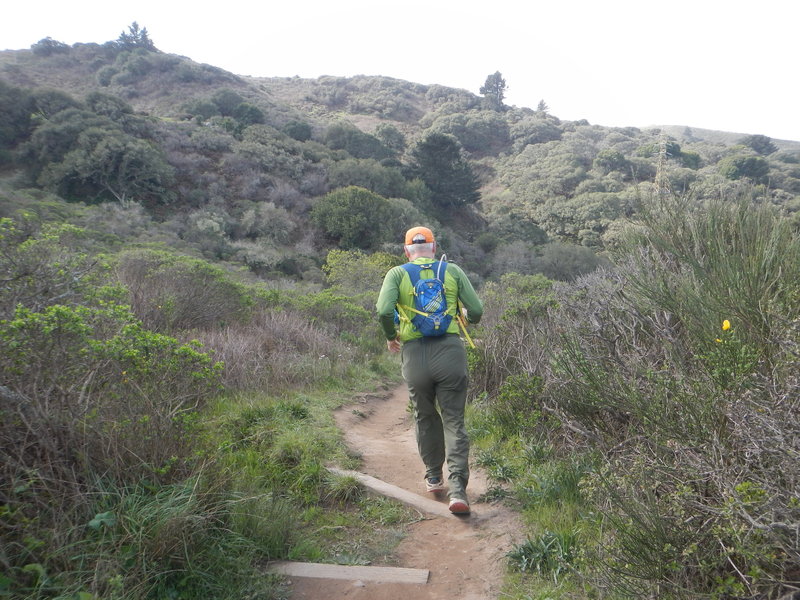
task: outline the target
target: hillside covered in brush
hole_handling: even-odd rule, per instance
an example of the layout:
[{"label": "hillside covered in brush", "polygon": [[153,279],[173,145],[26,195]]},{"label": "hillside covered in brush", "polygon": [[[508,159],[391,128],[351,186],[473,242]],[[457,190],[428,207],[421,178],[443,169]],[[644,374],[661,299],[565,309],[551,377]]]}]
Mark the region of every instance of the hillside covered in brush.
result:
[{"label": "hillside covered in brush", "polygon": [[635,212],[644,187],[653,185],[660,168],[662,186],[700,198],[727,197],[746,185],[765,199],[793,214],[800,194],[800,143],[682,128],[651,129],[617,128],[560,120],[541,102],[536,110],[503,104],[504,80],[499,72],[487,77],[482,97],[464,90],[381,77],[263,78],[242,77],[159,50],[133,26],[123,41],[66,45],[45,37],[29,49],[0,53],[0,158],[4,174],[5,212],[45,193],[91,207],[76,219],[100,219],[122,238],[165,240],[247,268],[257,276],[320,282],[319,267],[328,249],[394,250],[401,233],[410,225],[427,222],[441,232],[443,250],[480,278],[495,278],[504,272],[539,273],[563,280],[593,269]]},{"label": "hillside covered in brush", "polygon": [[657,129],[613,128],[557,118],[542,101],[535,109],[505,105],[502,73],[488,74],[479,93],[382,77],[247,78],[161,51],[135,23],[114,42],[67,45],[46,37],[25,50],[0,52],[0,485],[0,596],[30,599],[286,598],[281,581],[264,575],[268,562],[283,559],[358,565],[391,563],[395,545],[418,515],[363,491],[357,479],[333,476],[325,467],[359,468],[362,459],[347,448],[332,413],[353,399],[383,393],[400,380],[396,355],[389,354],[373,310],[384,273],[402,260],[400,242],[407,227],[423,224],[434,229],[441,249],[468,272],[485,304],[483,318],[471,331],[468,420],[472,460],[491,480],[484,502],[504,502],[520,512],[524,526],[508,555],[504,599],[790,600],[800,594],[800,222],[800,142],[666,125]]}]

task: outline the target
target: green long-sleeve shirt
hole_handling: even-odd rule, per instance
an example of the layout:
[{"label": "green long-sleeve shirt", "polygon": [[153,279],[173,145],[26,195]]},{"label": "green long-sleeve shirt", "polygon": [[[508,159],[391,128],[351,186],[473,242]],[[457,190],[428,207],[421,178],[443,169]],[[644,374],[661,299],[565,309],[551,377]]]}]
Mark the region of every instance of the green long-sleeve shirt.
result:
[{"label": "green long-sleeve shirt", "polygon": [[[402,320],[398,328],[394,321],[394,311],[398,304],[413,307],[413,287],[407,271],[400,265],[389,270],[385,276],[376,306],[379,322],[387,340],[392,340],[398,337],[403,342],[423,336],[410,324]],[[483,313],[483,306],[467,276],[459,266],[448,261],[444,281],[445,293],[449,314],[455,314],[458,306],[463,306],[467,310],[466,318],[469,323],[478,323]],[[458,333],[458,324],[454,318],[448,329],[448,333]],[[419,258],[412,261],[416,264],[431,264],[435,259]],[[433,271],[422,269],[420,279],[434,277]]]}]

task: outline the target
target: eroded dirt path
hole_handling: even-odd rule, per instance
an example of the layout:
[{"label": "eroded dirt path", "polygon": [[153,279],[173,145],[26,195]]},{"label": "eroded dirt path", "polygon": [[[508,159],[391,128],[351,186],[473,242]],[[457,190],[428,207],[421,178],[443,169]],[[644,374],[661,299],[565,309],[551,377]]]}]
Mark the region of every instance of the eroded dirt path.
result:
[{"label": "eroded dirt path", "polygon": [[[520,537],[521,528],[514,514],[502,506],[477,502],[478,497],[486,491],[487,483],[484,474],[473,465],[468,490],[472,511],[469,517],[430,517],[413,524],[395,554],[392,566],[430,570],[429,582],[425,585],[371,583],[318,579],[291,578],[292,600],[333,600],[346,599],[381,600],[493,600],[498,597],[505,567],[503,556]],[[424,469],[417,453],[412,416],[406,409],[408,401],[405,385],[383,395],[368,395],[337,411],[336,418],[349,446],[363,457],[362,472],[423,496],[435,497],[424,490]],[[447,504],[446,494],[437,498],[441,503]]]}]

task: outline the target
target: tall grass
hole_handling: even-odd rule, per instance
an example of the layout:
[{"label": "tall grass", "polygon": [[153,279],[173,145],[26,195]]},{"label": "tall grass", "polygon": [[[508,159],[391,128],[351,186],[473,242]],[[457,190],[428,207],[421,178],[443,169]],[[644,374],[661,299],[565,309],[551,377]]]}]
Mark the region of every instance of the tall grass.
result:
[{"label": "tall grass", "polygon": [[302,313],[291,310],[272,310],[266,309],[255,313],[247,323],[229,325],[225,327],[193,332],[194,337],[198,339],[225,365],[224,380],[227,388],[231,390],[283,390],[318,384],[330,379],[339,379],[347,377],[352,364],[358,360],[357,347],[345,341],[323,328],[317,327]]}]

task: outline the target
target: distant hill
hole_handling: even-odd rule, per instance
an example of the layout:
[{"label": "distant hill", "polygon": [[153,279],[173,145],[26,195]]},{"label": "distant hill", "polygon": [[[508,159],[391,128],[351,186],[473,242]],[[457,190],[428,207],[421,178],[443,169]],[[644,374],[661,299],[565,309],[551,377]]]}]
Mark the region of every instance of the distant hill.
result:
[{"label": "distant hill", "polygon": [[[749,134],[722,131],[685,126],[669,125],[661,125],[651,127],[660,129],[682,142],[702,141],[727,145],[734,145]],[[800,141],[784,140],[772,138],[772,142],[781,150],[800,151]]]},{"label": "distant hill", "polygon": [[[642,198],[651,192],[659,169],[676,193],[707,197],[742,195],[744,187],[793,213],[800,204],[800,142],[761,139],[757,146],[741,134],[675,126],[647,128],[597,126],[584,121],[564,121],[544,110],[506,106],[465,90],[383,77],[258,78],[241,76],[151,48],[125,47],[116,42],[67,45],[38,42],[32,49],[0,52],[0,84],[6,87],[5,122],[11,123],[0,146],[0,159],[16,173],[5,185],[35,187],[68,198],[93,203],[124,198],[140,202],[157,221],[174,221],[171,234],[204,254],[246,266],[256,273],[316,279],[328,249],[350,244],[368,251],[392,247],[405,225],[426,222],[441,230],[451,256],[482,277],[495,277],[504,272],[543,272],[547,251],[562,255],[554,276],[567,277],[596,263],[596,255],[613,246]],[[314,208],[333,191],[363,188],[388,202],[384,228],[355,235],[341,227],[357,227],[354,216],[345,226]],[[127,140],[118,152],[141,152],[148,157],[135,186],[91,163],[98,156],[98,139],[80,133],[97,126],[109,140]],[[295,233],[293,247],[269,226],[278,220]],[[14,112],[13,98],[22,98],[32,109]],[[43,147],[55,132],[64,143],[57,148]],[[449,164],[438,160],[453,149]],[[355,201],[344,191],[344,203]],[[119,169],[113,161],[102,168]]]}]

